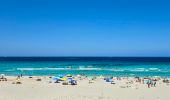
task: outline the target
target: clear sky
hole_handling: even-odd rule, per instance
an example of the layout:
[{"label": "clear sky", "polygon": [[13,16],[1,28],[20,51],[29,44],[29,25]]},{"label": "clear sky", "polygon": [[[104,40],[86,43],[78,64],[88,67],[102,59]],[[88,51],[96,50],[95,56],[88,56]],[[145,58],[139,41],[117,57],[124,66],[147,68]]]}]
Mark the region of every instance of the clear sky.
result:
[{"label": "clear sky", "polygon": [[170,1],[166,0],[1,0],[0,3],[0,56],[170,56]]}]

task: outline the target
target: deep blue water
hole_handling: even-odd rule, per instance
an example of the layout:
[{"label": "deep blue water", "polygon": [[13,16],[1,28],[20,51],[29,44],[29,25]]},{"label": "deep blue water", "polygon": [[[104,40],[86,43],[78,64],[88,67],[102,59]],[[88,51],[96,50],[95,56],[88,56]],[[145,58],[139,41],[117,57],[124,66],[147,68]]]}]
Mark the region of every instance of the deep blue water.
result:
[{"label": "deep blue water", "polygon": [[170,77],[170,57],[0,57],[0,74],[2,73],[8,75],[18,75],[22,73],[24,75],[47,75],[68,74],[78,74],[97,75],[102,75],[123,76],[131,76],[132,74],[136,76],[159,76]]}]

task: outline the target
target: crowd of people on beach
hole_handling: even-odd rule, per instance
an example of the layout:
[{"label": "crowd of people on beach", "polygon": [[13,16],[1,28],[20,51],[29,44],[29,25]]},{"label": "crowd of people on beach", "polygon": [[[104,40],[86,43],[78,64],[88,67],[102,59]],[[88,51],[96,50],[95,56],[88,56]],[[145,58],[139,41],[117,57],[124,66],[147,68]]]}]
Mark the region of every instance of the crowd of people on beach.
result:
[{"label": "crowd of people on beach", "polygon": [[[168,78],[166,79],[162,79],[164,80],[160,79],[162,78],[158,76],[150,77],[152,76],[146,77],[133,77],[133,80],[129,80],[129,77],[109,77],[99,76],[101,77],[93,76],[87,76],[83,74],[75,76],[74,76],[70,74],[66,75],[62,75],[52,76],[49,77],[50,80],[49,83],[62,83],[62,85],[77,85],[79,80],[87,79],[89,80],[89,84],[92,83],[94,83],[97,78],[99,78],[103,80],[112,84],[117,84],[116,81],[118,81],[125,80],[125,79],[129,81],[125,83],[128,84],[133,84],[135,81],[135,83],[146,84],[147,88],[156,87],[158,81],[159,81],[163,80],[161,81],[164,83],[170,83],[170,82]],[[21,75],[17,76],[16,80],[11,83],[15,84],[22,84],[21,79],[23,77],[22,73]],[[7,81],[7,79],[4,74],[1,74],[0,79],[0,81]],[[42,79],[41,78],[37,78],[36,81],[42,81]],[[29,78],[33,78],[33,76],[29,76]]]}]

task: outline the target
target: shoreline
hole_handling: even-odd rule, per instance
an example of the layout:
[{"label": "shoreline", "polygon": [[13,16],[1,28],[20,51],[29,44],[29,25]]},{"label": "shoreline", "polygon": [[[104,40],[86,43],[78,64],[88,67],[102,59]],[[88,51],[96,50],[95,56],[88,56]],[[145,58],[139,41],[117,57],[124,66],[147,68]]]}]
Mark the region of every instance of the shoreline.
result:
[{"label": "shoreline", "polygon": [[[130,76],[126,76],[116,75],[118,76],[112,75],[82,75],[81,76],[94,77],[92,76],[101,77],[99,76],[108,77],[115,77],[128,78],[126,77],[131,78],[138,77],[143,78],[150,77],[154,77],[155,75],[141,76],[136,75],[132,76],[128,75]],[[57,74],[55,75],[22,75],[24,77],[31,77],[29,76],[34,77],[53,77],[58,75],[62,75],[65,76],[69,74]],[[14,77],[21,76],[21,75],[5,75],[8,77]],[[170,76],[160,76],[158,77],[165,78],[170,78]],[[81,74],[70,74],[75,77],[78,75],[79,75]]]}]

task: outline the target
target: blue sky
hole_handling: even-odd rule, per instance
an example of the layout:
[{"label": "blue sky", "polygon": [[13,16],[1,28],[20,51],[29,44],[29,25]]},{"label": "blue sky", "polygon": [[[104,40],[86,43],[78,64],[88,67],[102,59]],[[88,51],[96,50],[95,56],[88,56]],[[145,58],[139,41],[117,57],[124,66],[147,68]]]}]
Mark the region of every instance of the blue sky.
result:
[{"label": "blue sky", "polygon": [[170,1],[166,0],[1,0],[0,3],[0,56],[170,56]]}]

